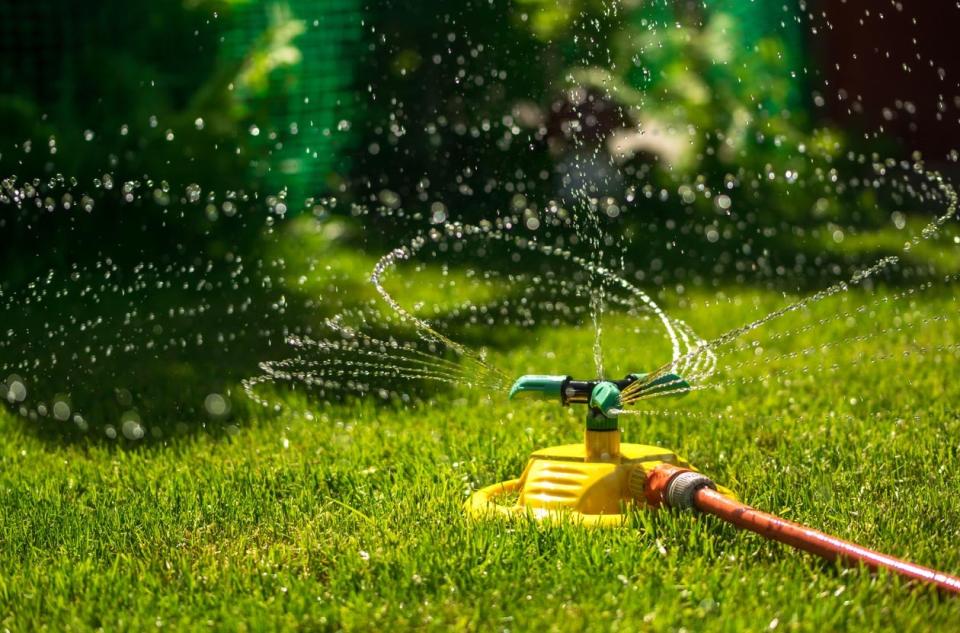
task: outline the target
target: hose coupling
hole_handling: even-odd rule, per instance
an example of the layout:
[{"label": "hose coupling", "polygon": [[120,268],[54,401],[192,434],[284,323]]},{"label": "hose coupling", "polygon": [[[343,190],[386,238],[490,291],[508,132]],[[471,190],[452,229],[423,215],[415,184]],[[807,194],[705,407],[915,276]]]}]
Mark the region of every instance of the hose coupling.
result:
[{"label": "hose coupling", "polygon": [[706,487],[716,490],[716,484],[709,478],[697,472],[691,471],[683,471],[674,476],[669,482],[667,487],[666,502],[669,507],[682,510],[694,509],[694,495],[700,489]]}]

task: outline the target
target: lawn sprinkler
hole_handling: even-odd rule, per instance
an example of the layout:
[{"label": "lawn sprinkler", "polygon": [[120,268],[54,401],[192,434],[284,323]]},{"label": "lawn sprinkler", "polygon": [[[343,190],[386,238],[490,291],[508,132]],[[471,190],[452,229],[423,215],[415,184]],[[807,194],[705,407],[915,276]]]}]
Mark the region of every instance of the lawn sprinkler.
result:
[{"label": "lawn sprinkler", "polygon": [[946,592],[960,593],[960,578],[888,556],[750,507],[739,501],[732,491],[716,484],[672,451],[653,446],[620,442],[618,415],[621,409],[621,392],[641,388],[647,393],[675,394],[683,391],[687,383],[674,373],[632,374],[621,380],[579,381],[568,376],[524,375],[514,383],[508,398],[535,398],[559,401],[560,405],[585,404],[587,409],[583,442],[541,449],[532,453],[521,477],[484,487],[471,495],[466,505],[467,514],[478,521],[503,517],[528,517],[537,521],[568,521],[587,527],[618,527],[627,526],[630,507],[670,508],[711,514],[736,526],[830,560],[850,565],[862,564],[873,570],[883,568],[907,578],[929,583]]}]

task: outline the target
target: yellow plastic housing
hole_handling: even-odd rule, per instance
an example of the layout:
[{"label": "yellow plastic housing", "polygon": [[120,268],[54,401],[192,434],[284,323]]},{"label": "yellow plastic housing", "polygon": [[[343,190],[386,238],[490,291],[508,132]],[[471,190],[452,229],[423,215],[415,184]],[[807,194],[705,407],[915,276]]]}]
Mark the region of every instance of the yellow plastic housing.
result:
[{"label": "yellow plastic housing", "polygon": [[[645,505],[644,488],[647,473],[664,462],[692,469],[691,465],[672,451],[648,445],[619,443],[619,431],[586,431],[584,443],[563,445],[537,451],[532,454],[521,477],[491,485],[476,491],[467,501],[466,510],[473,518],[528,516],[540,520],[570,520],[588,526],[619,526],[625,523],[627,509],[633,504]],[[729,489],[719,488],[724,495],[733,496]]]}]

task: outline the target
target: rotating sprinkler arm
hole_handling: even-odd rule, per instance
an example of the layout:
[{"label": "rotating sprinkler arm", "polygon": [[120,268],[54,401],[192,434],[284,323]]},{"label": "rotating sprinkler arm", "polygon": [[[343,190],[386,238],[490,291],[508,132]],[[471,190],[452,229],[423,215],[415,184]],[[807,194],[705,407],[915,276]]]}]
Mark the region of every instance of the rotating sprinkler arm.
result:
[{"label": "rotating sprinkler arm", "polygon": [[673,393],[678,385],[687,385],[681,378],[673,374],[663,374],[650,379],[647,374],[630,374],[626,378],[616,381],[599,380],[587,381],[575,380],[569,376],[555,375],[526,375],[519,378],[510,390],[510,400],[519,397],[531,397],[558,401],[564,406],[572,404],[587,404],[588,410],[585,421],[584,448],[585,459],[589,462],[618,462],[621,457],[621,448],[618,415],[624,404],[622,394],[623,390],[640,381],[646,393],[656,393],[658,389]]},{"label": "rotating sprinkler arm", "polygon": [[649,380],[648,384],[644,386],[644,393],[668,392],[675,394],[690,386],[685,380],[673,373],[666,373],[651,380],[648,373],[632,373],[622,380],[610,381],[597,380],[581,381],[565,375],[540,375],[534,374],[521,376],[513,385],[508,396],[511,400],[517,397],[544,399],[558,399],[562,405],[579,404],[593,404],[592,400],[595,388],[602,384],[614,385],[619,393],[635,382]]},{"label": "rotating sprinkler arm", "polygon": [[542,399],[558,399],[562,405],[581,403],[589,405],[586,421],[586,428],[591,431],[612,431],[618,429],[616,412],[621,406],[621,388],[637,379],[629,377],[621,381],[576,381],[567,376],[537,375],[525,375],[518,379],[511,389],[509,397],[513,399],[518,396],[532,397]]}]

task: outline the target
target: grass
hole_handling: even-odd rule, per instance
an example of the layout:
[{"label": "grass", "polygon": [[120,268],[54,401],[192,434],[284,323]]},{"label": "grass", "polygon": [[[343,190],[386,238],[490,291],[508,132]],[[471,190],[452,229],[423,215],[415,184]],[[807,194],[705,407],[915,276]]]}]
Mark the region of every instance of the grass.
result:
[{"label": "grass", "polygon": [[[460,509],[471,489],[519,474],[531,450],[579,438],[581,412],[540,403],[509,405],[501,395],[442,390],[415,406],[370,401],[320,402],[301,391],[282,392],[283,412],[247,414],[228,435],[198,433],[132,446],[46,435],[11,413],[0,415],[0,621],[6,629],[261,629],[652,630],[945,630],[960,622],[960,601],[859,569],[842,569],[702,516],[637,511],[628,529],[602,531],[528,523],[471,523]],[[625,439],[672,447],[755,506],[923,564],[960,574],[960,505],[952,493],[960,488],[960,420],[957,413],[960,327],[955,299],[947,286],[893,301],[898,289],[847,293],[787,317],[755,337],[759,344],[722,358],[719,379],[738,377],[721,391],[702,391],[676,403],[652,401],[653,414],[625,419]],[[493,360],[509,374],[557,371],[588,373],[592,333],[583,328],[548,327],[514,347],[493,350]],[[671,309],[704,335],[715,335],[785,303],[774,293],[730,287],[729,299],[693,294]],[[662,352],[634,319],[611,314],[604,323],[612,374],[648,369]],[[781,339],[771,336],[818,322],[826,322]]]}]

